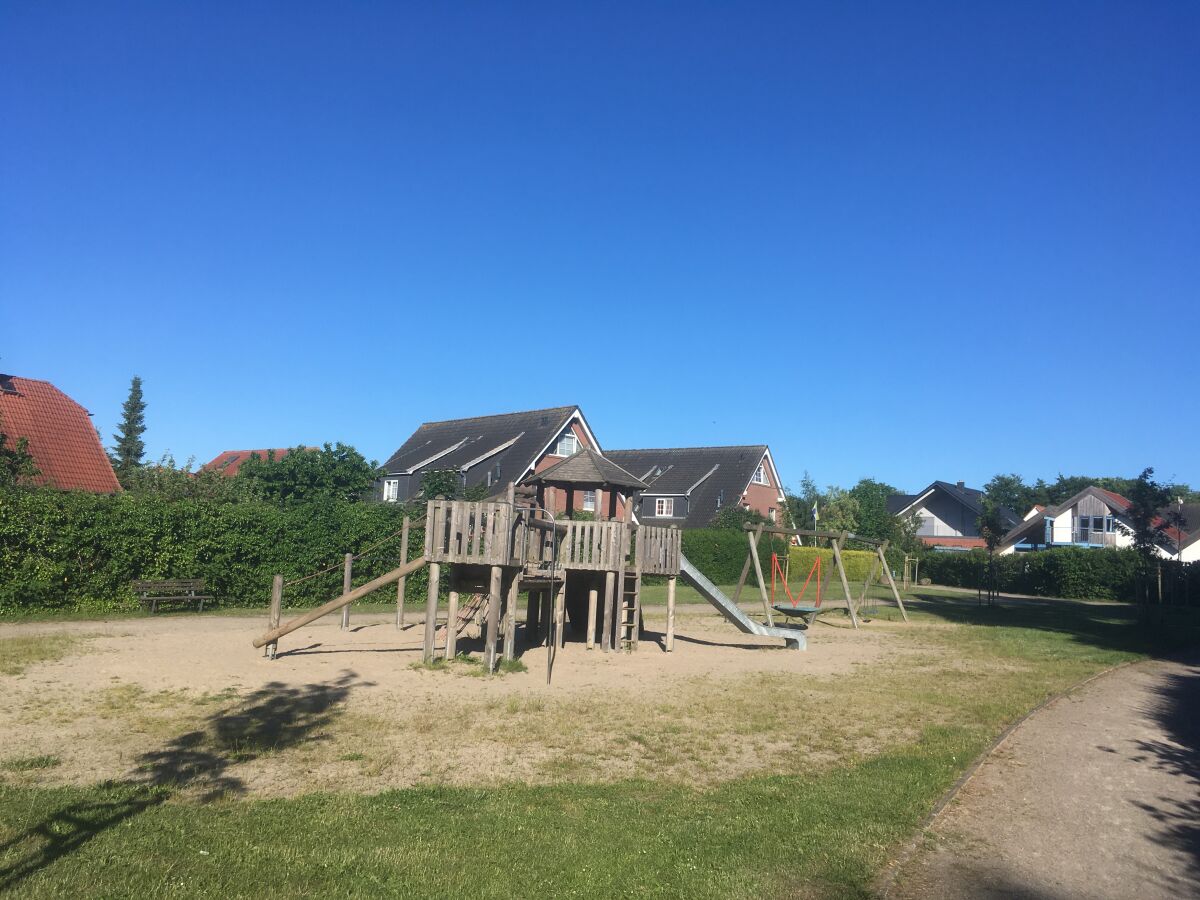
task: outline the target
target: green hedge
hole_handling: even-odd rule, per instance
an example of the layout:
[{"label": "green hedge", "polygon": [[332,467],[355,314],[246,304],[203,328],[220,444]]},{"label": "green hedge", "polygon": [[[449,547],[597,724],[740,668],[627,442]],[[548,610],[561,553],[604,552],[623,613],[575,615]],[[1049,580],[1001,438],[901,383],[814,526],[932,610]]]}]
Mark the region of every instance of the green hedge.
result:
[{"label": "green hedge", "polygon": [[[267,605],[272,576],[280,572],[288,581],[339,562],[344,552],[358,552],[400,528],[404,511],[396,506],[338,501],[284,508],[264,503],[233,503],[196,500],[165,500],[154,496],[125,494],[109,496],[39,490],[0,493],[0,614],[39,609],[112,610],[136,607],[130,584],[134,579],[203,577],[219,603],[242,606]],[[285,590],[286,605],[310,605],[326,601],[341,589],[341,568]],[[398,536],[355,565],[356,586],[396,566],[399,555]],[[408,579],[408,598],[422,597],[427,582],[423,570]],[[422,553],[423,530],[412,529],[410,555]]]},{"label": "green hedge", "polygon": [[[1135,597],[1135,581],[1139,567],[1139,556],[1131,549],[1054,548],[1049,550],[996,556],[998,590],[1006,592],[1052,597],[1133,601]],[[985,551],[976,550],[965,553],[935,553],[921,559],[920,576],[940,585],[973,588],[982,587],[988,555]],[[1190,597],[1200,602],[1200,564],[1185,565],[1164,561],[1162,565],[1165,599]]]},{"label": "green hedge", "polygon": [[[682,550],[691,562],[716,584],[733,584],[739,579],[747,555],[748,545],[746,533],[729,529],[693,529],[682,533]],[[791,562],[789,583],[794,587],[803,583],[818,553],[822,558],[822,571],[832,564],[832,551],[824,548],[800,547],[789,547],[781,536],[772,542],[765,535],[759,542],[759,555],[765,579],[770,579],[770,558],[773,551],[780,555],[789,552]],[[875,554],[867,550],[848,550],[842,553],[849,581],[861,584],[868,576]],[[880,571],[876,578],[884,577]]]}]

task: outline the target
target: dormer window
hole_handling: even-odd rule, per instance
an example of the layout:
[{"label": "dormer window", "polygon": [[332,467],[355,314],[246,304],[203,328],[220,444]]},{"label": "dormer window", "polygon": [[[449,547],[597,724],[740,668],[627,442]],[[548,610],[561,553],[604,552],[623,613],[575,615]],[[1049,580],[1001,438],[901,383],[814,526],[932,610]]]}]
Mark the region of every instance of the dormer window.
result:
[{"label": "dormer window", "polygon": [[578,437],[572,432],[568,431],[561,436],[556,445],[554,453],[559,456],[568,457],[573,455],[578,452],[579,446]]}]

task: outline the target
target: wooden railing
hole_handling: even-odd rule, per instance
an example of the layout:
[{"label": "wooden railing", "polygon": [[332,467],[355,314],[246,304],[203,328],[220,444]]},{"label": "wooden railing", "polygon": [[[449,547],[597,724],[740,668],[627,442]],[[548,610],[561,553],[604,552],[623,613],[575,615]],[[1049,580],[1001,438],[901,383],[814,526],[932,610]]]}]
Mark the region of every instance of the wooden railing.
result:
[{"label": "wooden railing", "polygon": [[525,521],[508,503],[436,500],[429,502],[427,507],[425,556],[430,562],[493,565],[518,565],[525,541]]},{"label": "wooden railing", "polygon": [[637,553],[643,574],[656,574],[677,575],[680,570],[681,540],[681,530],[672,527],[652,526],[642,525],[637,532]]},{"label": "wooden railing", "polygon": [[559,565],[563,568],[604,571],[616,571],[621,568],[628,553],[629,541],[627,524],[619,521],[568,521],[566,534],[561,537],[558,552]]}]

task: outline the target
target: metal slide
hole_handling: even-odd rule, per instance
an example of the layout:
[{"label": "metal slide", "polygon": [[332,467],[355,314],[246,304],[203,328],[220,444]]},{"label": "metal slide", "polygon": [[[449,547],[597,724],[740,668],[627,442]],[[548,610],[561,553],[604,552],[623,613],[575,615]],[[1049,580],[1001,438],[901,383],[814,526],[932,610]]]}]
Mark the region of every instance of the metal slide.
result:
[{"label": "metal slide", "polygon": [[795,649],[806,649],[806,636],[803,630],[796,628],[763,625],[753,620],[685,557],[680,554],[680,576],[706,599],[730,622],[742,632],[785,639],[787,647]]}]

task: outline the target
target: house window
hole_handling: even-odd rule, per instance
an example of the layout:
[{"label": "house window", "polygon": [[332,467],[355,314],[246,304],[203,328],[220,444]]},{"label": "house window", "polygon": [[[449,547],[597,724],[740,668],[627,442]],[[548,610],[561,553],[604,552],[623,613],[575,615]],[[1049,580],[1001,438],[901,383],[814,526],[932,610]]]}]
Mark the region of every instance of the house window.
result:
[{"label": "house window", "polygon": [[718,493],[716,500],[716,507],[719,511],[723,504],[724,494],[723,489]]},{"label": "house window", "polygon": [[596,507],[596,491],[592,490],[586,490],[583,492],[582,505],[582,510],[587,511],[595,511]]},{"label": "house window", "polygon": [[559,438],[554,451],[555,455],[566,457],[573,455],[578,451],[578,440],[576,436],[573,432],[568,431]]},{"label": "house window", "polygon": [[655,501],[655,517],[672,517],[674,514],[674,498],[657,498]]},{"label": "house window", "polygon": [[752,479],[753,483],[764,485],[768,484],[765,472],[765,465],[760,464],[756,469]]},{"label": "house window", "polygon": [[383,483],[383,500],[386,502],[396,502],[398,499],[398,479],[386,479]]},{"label": "house window", "polygon": [[768,508],[768,519],[771,524],[776,523],[776,508]]}]

